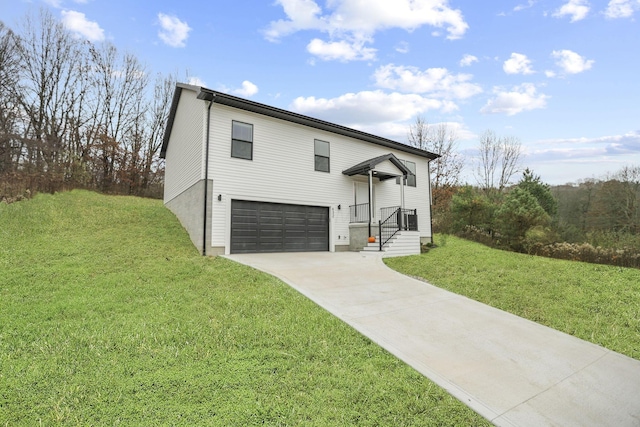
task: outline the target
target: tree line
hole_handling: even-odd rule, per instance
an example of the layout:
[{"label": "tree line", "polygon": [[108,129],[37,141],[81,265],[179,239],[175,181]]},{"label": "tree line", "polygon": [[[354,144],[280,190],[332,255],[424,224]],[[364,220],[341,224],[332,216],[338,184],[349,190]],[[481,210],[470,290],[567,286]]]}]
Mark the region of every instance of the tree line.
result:
[{"label": "tree line", "polygon": [[0,198],[20,197],[25,192],[52,192],[73,188],[89,188],[104,192],[161,197],[163,182],[163,164],[158,156],[176,80],[174,75],[152,77],[144,65],[133,54],[119,52],[112,43],[105,42],[98,45],[75,37],[45,8],[36,13],[27,14],[15,28],[10,28],[0,21]]},{"label": "tree line", "polygon": [[411,145],[431,151],[442,156],[431,163],[433,227],[435,232],[456,234],[495,247],[562,258],[640,267],[640,166],[626,166],[599,179],[585,179],[573,184],[551,186],[545,183],[531,169],[523,167],[522,147],[518,138],[510,136],[500,136],[488,129],[479,138],[477,159],[473,165],[476,181],[475,185],[463,184],[460,179],[464,164],[463,158],[457,152],[456,133],[446,125],[430,126],[422,117],[418,117],[407,133]]}]

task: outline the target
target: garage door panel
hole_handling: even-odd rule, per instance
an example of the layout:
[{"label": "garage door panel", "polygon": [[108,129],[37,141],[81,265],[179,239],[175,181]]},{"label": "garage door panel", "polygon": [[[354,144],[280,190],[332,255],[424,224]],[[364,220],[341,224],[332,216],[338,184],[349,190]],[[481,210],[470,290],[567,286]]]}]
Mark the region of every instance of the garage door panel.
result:
[{"label": "garage door panel", "polygon": [[236,236],[236,240],[242,241],[244,242],[255,241],[255,236],[256,232],[255,231],[247,230],[238,230],[236,229],[231,231],[235,232],[234,233],[235,238]]},{"label": "garage door panel", "polygon": [[288,252],[311,251],[327,251],[329,247],[329,223],[328,208],[321,207],[232,200],[231,235],[231,253],[256,252]]}]

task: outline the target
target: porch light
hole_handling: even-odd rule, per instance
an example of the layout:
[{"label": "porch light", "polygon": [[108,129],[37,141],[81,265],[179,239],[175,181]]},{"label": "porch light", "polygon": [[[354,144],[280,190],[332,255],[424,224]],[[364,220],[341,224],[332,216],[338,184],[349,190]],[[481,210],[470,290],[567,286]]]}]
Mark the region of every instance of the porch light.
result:
[{"label": "porch light", "polygon": [[220,201],[222,200],[222,196],[220,193],[217,197],[217,200]]}]

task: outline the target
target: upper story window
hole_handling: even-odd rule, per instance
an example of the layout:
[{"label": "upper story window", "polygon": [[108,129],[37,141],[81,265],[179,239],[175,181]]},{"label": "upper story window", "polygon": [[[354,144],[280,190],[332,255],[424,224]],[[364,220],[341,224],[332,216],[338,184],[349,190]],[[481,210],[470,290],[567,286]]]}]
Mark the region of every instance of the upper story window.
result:
[{"label": "upper story window", "polygon": [[236,121],[232,121],[232,139],[231,156],[233,157],[252,160],[253,144],[253,126],[254,125]]},{"label": "upper story window", "polygon": [[[407,178],[406,184],[407,186],[416,187],[416,163],[410,161],[400,160],[412,173],[412,175],[408,175]],[[397,184],[400,184],[400,178],[397,178],[396,181]]]},{"label": "upper story window", "polygon": [[330,172],[330,147],[329,142],[318,140],[314,140],[314,156],[315,170],[317,171]]}]

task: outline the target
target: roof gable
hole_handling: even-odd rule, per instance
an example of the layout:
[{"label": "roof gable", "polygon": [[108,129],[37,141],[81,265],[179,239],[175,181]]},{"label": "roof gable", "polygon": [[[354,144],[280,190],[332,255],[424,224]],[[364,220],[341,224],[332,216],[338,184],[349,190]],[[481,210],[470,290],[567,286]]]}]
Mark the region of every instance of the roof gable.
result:
[{"label": "roof gable", "polygon": [[[388,161],[394,165],[403,176],[414,175],[392,152],[388,154],[383,155],[370,159],[366,160],[351,167],[343,171],[342,173],[347,176],[362,175],[367,175],[370,171],[375,170],[376,166],[384,162]],[[396,177],[395,175],[380,171],[378,179],[384,180]]]}]

